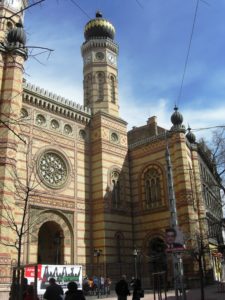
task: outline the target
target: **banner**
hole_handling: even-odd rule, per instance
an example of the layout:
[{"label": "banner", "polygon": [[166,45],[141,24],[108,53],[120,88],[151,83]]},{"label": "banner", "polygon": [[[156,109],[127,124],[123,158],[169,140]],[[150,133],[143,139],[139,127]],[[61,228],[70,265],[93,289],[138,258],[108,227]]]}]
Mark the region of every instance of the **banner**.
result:
[{"label": "banner", "polygon": [[[39,263],[38,268],[37,289],[38,295],[43,295],[45,292],[46,288],[49,284],[49,282],[48,282],[50,278],[55,278],[57,284],[61,285],[62,289],[63,287],[64,292],[67,291],[67,284],[71,281],[73,281],[77,283],[78,287],[78,289],[82,289],[82,266],[78,265],[40,265]],[[25,275],[24,275],[27,279],[28,280],[28,284],[34,284],[35,272],[35,268],[33,267],[26,267],[25,270]]]}]

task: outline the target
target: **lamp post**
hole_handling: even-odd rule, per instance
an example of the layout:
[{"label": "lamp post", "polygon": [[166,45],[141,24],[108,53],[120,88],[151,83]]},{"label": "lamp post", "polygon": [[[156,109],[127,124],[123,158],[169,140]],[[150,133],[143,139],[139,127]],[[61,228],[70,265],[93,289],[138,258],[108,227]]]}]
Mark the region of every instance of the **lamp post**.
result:
[{"label": "lamp post", "polygon": [[63,236],[61,232],[56,232],[54,239],[54,243],[56,246],[56,264],[59,264],[60,262],[60,251],[61,241],[63,238]]},{"label": "lamp post", "polygon": [[98,275],[97,273],[98,277],[98,289],[97,297],[99,300],[100,294],[100,279],[99,264],[99,259],[101,255],[102,251],[101,249],[94,249],[94,256],[97,257],[97,271]]},{"label": "lamp post", "polygon": [[137,271],[137,259],[139,251],[138,249],[137,251],[136,247],[133,251],[134,261],[135,276],[135,278],[136,280],[138,276]]}]

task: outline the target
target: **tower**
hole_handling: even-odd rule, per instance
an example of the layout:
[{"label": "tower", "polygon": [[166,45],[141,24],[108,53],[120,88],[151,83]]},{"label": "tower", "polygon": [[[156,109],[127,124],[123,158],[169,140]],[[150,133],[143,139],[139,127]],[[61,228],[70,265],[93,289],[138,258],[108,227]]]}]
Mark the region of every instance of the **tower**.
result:
[{"label": "tower", "polygon": [[15,169],[17,160],[17,151],[19,140],[18,138],[20,129],[18,122],[20,115],[22,104],[22,96],[23,66],[24,62],[27,57],[27,52],[25,47],[26,39],[22,24],[17,22],[21,21],[21,14],[13,15],[17,12],[20,11],[26,1],[13,0],[1,1],[0,8],[0,13],[2,17],[0,20],[1,31],[0,38],[1,42],[0,51],[0,121],[1,119],[0,130],[1,139],[0,146],[0,202],[1,206],[0,213],[0,223],[1,221],[0,234],[1,245],[0,250],[0,271],[1,275],[0,284],[1,284],[0,295],[0,299],[7,299],[7,285],[11,280],[10,276],[11,260],[17,260],[17,256],[13,247],[8,246],[15,238],[8,226],[4,226],[7,222],[5,217],[7,209],[14,217],[15,223],[19,222],[17,218],[15,200],[15,191],[13,170]]},{"label": "tower", "polygon": [[8,31],[14,27],[16,23],[22,21],[23,17],[23,13],[15,14],[17,13],[27,6],[28,1],[26,0],[25,1],[21,0],[4,0],[0,1],[0,41],[3,41],[6,37]]},{"label": "tower", "polygon": [[[125,264],[129,263],[130,255],[132,251],[132,225],[130,199],[129,170],[126,122],[119,117],[117,73],[118,73],[117,64],[118,47],[114,40],[115,30],[113,25],[108,21],[98,12],[95,19],[91,20],[86,24],[84,32],[85,40],[82,46],[82,53],[84,64],[83,72],[84,74],[84,104],[92,110],[92,119],[90,125],[90,142],[91,184],[90,189],[92,212],[91,218],[92,224],[92,232],[90,249],[93,256],[93,249],[97,249],[102,251],[101,257],[93,259],[93,263],[97,264],[96,268],[98,269],[98,258],[104,268],[102,275],[111,270],[112,276],[118,276],[122,271],[128,273],[122,267],[122,262]],[[126,244],[126,248],[121,246]]]},{"label": "tower", "polygon": [[117,66],[118,46],[114,41],[115,30],[113,25],[107,20],[103,18],[101,13],[97,12],[96,14],[96,18],[91,20],[86,24],[84,32],[85,40],[82,46],[83,66],[84,82],[83,80],[84,92],[84,105],[90,107],[95,115],[99,110],[114,116],[119,116],[117,73],[118,73]]}]

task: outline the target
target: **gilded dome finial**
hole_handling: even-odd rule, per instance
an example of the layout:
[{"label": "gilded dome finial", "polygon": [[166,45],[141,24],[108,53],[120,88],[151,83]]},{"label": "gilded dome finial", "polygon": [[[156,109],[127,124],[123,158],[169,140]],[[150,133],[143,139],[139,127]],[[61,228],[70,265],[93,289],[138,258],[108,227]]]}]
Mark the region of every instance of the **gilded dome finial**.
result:
[{"label": "gilded dome finial", "polygon": [[96,18],[102,18],[103,15],[102,14],[100,11],[97,11],[96,14]]},{"label": "gilded dome finial", "polygon": [[90,20],[86,25],[84,31],[85,41],[96,38],[108,38],[112,40],[114,39],[115,33],[115,29],[114,27],[109,21],[102,17],[102,13],[98,11],[97,10],[95,19]]}]

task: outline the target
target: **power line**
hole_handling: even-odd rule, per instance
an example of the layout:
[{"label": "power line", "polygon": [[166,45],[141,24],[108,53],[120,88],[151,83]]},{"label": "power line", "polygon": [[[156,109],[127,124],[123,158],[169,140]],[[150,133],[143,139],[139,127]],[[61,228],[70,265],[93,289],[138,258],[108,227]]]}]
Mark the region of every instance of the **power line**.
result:
[{"label": "power line", "polygon": [[69,0],[85,15],[85,16],[89,18],[87,19],[91,19],[91,18],[85,10],[77,3],[76,2],[75,0]]},{"label": "power line", "polygon": [[197,0],[196,5],[194,17],[192,26],[191,35],[189,41],[188,49],[186,57],[185,62],[182,78],[180,87],[177,101],[176,105],[179,106],[179,102],[181,97],[184,81],[185,76],[188,62],[189,57],[190,53],[191,45],[194,32],[194,31],[197,15],[199,3],[200,0]]},{"label": "power line", "polygon": [[141,4],[139,0],[135,0],[138,5],[142,8],[144,8],[142,4]]},{"label": "power line", "polygon": [[219,128],[225,128],[225,125],[218,125],[216,126],[207,127],[201,128],[194,128],[196,129],[191,128],[191,130],[196,132],[197,131],[207,130]]}]

